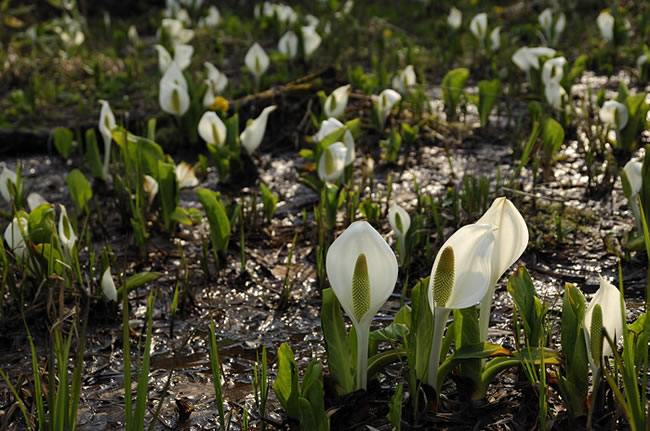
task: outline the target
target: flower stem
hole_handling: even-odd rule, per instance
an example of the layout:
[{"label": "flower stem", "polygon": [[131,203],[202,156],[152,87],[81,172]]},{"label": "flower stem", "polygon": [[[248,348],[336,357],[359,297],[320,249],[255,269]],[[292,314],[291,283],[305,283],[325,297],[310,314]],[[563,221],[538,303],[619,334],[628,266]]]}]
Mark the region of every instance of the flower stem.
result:
[{"label": "flower stem", "polygon": [[357,344],[357,362],[356,385],[356,389],[367,389],[367,377],[368,357],[369,325],[364,325],[360,323],[356,328]]},{"label": "flower stem", "polygon": [[427,383],[438,392],[438,371],[439,367],[442,341],[443,335],[450,309],[440,308],[436,307],[434,313],[434,322],[432,344],[429,360]]},{"label": "flower stem", "polygon": [[488,329],[490,320],[491,308],[492,303],[495,291],[496,281],[495,279],[493,283],[490,279],[490,286],[486,294],[483,298],[480,303],[479,326],[480,341],[485,342],[487,339]]}]

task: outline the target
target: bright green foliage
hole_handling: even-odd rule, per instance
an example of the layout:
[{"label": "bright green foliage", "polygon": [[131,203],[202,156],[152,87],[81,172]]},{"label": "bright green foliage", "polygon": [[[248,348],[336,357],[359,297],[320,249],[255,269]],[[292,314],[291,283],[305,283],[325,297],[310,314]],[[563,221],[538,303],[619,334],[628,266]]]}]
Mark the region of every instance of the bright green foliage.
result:
[{"label": "bright green foliage", "polygon": [[[515,327],[518,327],[516,320],[518,314],[523,324],[524,342],[525,346],[535,347],[539,346],[543,335],[543,322],[547,309],[540,301],[535,290],[532,280],[525,267],[520,267],[510,278],[507,285],[507,289],[512,297],[515,304],[516,312],[514,317],[515,323]],[[518,345],[522,342],[519,339],[519,334],[516,334],[516,341]]]},{"label": "bright green foliage", "polygon": [[88,211],[87,203],[89,202],[92,197],[92,190],[90,184],[83,173],[78,169],[74,169],[67,175],[66,182],[69,189],[70,195],[76,206],[77,212]]},{"label": "bright green foliage", "polygon": [[270,191],[270,190],[264,183],[260,183],[260,187],[262,195],[263,207],[263,211],[266,218],[269,224],[276,209],[277,204],[279,199],[278,195]]},{"label": "bright green foliage", "polygon": [[219,195],[213,191],[203,188],[198,188],[197,195],[199,200],[203,206],[210,225],[210,231],[213,247],[215,251],[223,251],[227,250],[231,232],[231,225],[223,204]]},{"label": "bright green foliage", "polygon": [[481,127],[486,127],[488,123],[490,114],[496,102],[500,92],[501,86],[501,82],[497,79],[489,81],[485,80],[478,82],[479,98],[478,107]]},{"label": "bright green foliage", "polygon": [[337,394],[342,395],[353,391],[355,387],[355,377],[356,359],[353,352],[356,352],[356,348],[350,345],[350,339],[344,323],[340,305],[336,296],[331,288],[326,288],[322,292],[321,324],[326,345],[329,370],[331,375],[334,380]]},{"label": "bright green foliage", "polygon": [[402,408],[403,388],[402,383],[399,383],[396,389],[394,394],[391,398],[389,405],[389,412],[387,417],[392,427],[393,431],[401,431]]},{"label": "bright green foliage", "polygon": [[61,127],[55,129],[53,133],[53,137],[54,145],[57,150],[61,156],[65,159],[69,158],[74,148],[76,143],[73,141],[74,137],[72,131],[66,128]]},{"label": "bright green foliage", "polygon": [[469,69],[465,68],[457,68],[449,71],[444,77],[442,83],[442,95],[446,111],[449,119],[453,119],[457,118],[457,108],[469,77]]},{"label": "bright green foliage", "polygon": [[300,422],[300,429],[305,430],[324,431],[329,430],[329,420],[326,415],[324,407],[323,366],[315,360],[311,361],[304,375],[302,385],[300,385],[298,367],[288,343],[283,343],[278,350],[278,371],[276,379],[273,385],[273,389],[278,399],[289,417]]}]

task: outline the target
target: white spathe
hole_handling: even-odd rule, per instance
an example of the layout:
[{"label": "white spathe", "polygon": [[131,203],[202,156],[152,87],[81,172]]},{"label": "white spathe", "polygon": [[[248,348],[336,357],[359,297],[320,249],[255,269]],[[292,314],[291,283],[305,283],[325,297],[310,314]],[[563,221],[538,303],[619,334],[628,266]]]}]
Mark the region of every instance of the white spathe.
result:
[{"label": "white spathe", "polygon": [[[603,323],[603,328],[615,344],[623,334],[623,321],[621,311],[621,295],[619,290],[600,276],[600,287],[592,298],[585,312],[584,319],[584,327],[590,336],[593,311],[596,304],[600,305],[602,311]],[[613,354],[611,347],[607,341],[603,339],[603,356],[606,357]],[[589,342],[586,348],[590,348]]]},{"label": "white spathe", "polygon": [[58,233],[60,241],[67,253],[71,256],[77,237],[71,224],[66,210],[65,206],[59,204],[60,215],[58,225]]},{"label": "white spathe", "polygon": [[392,89],[385,89],[377,96],[373,95],[372,98],[375,104],[375,107],[379,116],[380,126],[382,128],[384,127],[386,120],[390,114],[395,104],[401,100],[401,95],[396,91]]},{"label": "white spathe", "polygon": [[187,83],[182,73],[174,61],[171,64],[161,79],[159,89],[159,101],[161,108],[166,112],[178,116],[182,116],[189,108],[190,100],[187,88]]},{"label": "white spathe", "polygon": [[204,65],[207,71],[207,78],[205,81],[207,89],[204,95],[203,102],[204,107],[207,108],[211,106],[214,102],[216,97],[224,91],[228,84],[228,79],[225,73],[220,72],[211,62],[204,62]]},{"label": "white spathe", "polygon": [[250,123],[240,135],[240,140],[242,145],[250,155],[260,146],[263,139],[270,113],[274,111],[277,107],[276,105],[271,105],[263,109],[261,114]]},{"label": "white spathe", "polygon": [[112,301],[117,302],[117,290],[112,276],[110,267],[108,267],[102,275],[101,284],[102,289],[103,293],[108,299]]},{"label": "white spathe", "polygon": [[45,203],[49,203],[43,196],[38,193],[34,192],[30,192],[26,198],[29,209],[32,211],[39,206]]},{"label": "white spathe", "polygon": [[2,171],[0,171],[0,194],[6,202],[11,203],[11,197],[8,186],[8,180],[15,185],[17,184],[17,174],[6,166],[3,162],[2,164]]},{"label": "white spathe", "polygon": [[456,30],[461,26],[462,20],[462,12],[458,9],[455,7],[451,7],[447,20],[448,25],[453,29]]},{"label": "white spathe", "polygon": [[149,175],[144,175],[144,179],[143,186],[144,190],[148,197],[148,205],[150,206],[153,202],[157,194],[159,189],[159,185],[157,181],[153,177]]},{"label": "white spathe", "polygon": [[196,187],[199,183],[193,168],[189,163],[183,161],[177,165],[175,170],[177,179],[178,185],[180,189],[185,188],[189,188]]},{"label": "white spathe", "polygon": [[612,41],[614,37],[614,29],[615,19],[608,11],[604,11],[599,14],[597,20],[597,24],[601,35],[606,42]]},{"label": "white spathe", "polygon": [[278,50],[288,58],[292,59],[296,57],[298,52],[298,37],[293,31],[289,30],[281,37],[278,43]]},{"label": "white spathe", "polygon": [[490,47],[492,51],[495,51],[500,48],[501,39],[500,37],[500,33],[501,27],[499,26],[493,29],[490,34]]},{"label": "white spathe", "polygon": [[474,35],[482,44],[484,40],[487,33],[488,24],[487,13],[479,13],[471,20],[469,28],[473,35]]},{"label": "white spathe", "polygon": [[547,101],[554,109],[561,109],[564,103],[568,96],[565,89],[555,80],[551,80],[548,84],[545,85],[544,93]]},{"label": "white spathe", "polygon": [[616,101],[611,100],[605,102],[599,111],[600,120],[605,123],[620,131],[620,130],[624,129],[628,122],[629,116],[627,107],[623,104]]},{"label": "white spathe", "polygon": [[256,80],[258,81],[268,68],[270,63],[269,57],[264,50],[258,43],[254,43],[249,49],[246,54],[244,60],[246,66],[250,72],[254,75]]},{"label": "white spathe", "polygon": [[27,251],[24,238],[28,236],[28,220],[24,217],[14,217],[11,224],[8,225],[4,233],[4,238],[9,247],[18,260],[22,260],[26,257]]},{"label": "white spathe", "polygon": [[542,81],[545,85],[549,84],[552,80],[558,83],[562,80],[564,73],[564,67],[567,63],[567,60],[563,56],[550,59],[545,62],[542,68]]},{"label": "white spathe", "polygon": [[198,135],[207,143],[221,147],[225,144],[227,133],[227,128],[219,116],[213,111],[206,111],[201,118],[198,125]]},{"label": "white spathe", "polygon": [[538,17],[538,21],[544,33],[548,38],[552,32],[553,24],[553,19],[552,12],[550,8],[546,8]]},{"label": "white spathe", "polygon": [[350,92],[351,85],[347,84],[336,89],[327,97],[324,106],[325,115],[328,117],[341,118],[343,115],[347,106],[348,101]]},{"label": "white spathe", "polygon": [[642,185],[642,169],[643,163],[639,161],[631,160],[626,163],[623,169],[627,177],[631,190],[632,196],[640,192]]},{"label": "white spathe", "polygon": [[319,159],[317,171],[321,181],[328,183],[335,183],[343,176],[347,151],[346,146],[341,142],[335,142],[324,149]]},{"label": "white spathe", "polygon": [[213,5],[208,8],[208,14],[203,18],[199,20],[199,27],[205,27],[210,28],[217,27],[221,21],[221,16],[219,11],[216,6]]},{"label": "white spathe", "polygon": [[397,236],[400,248],[399,250],[400,264],[403,264],[405,259],[406,253],[405,247],[406,243],[406,236],[409,230],[411,222],[411,219],[407,211],[402,207],[394,203],[389,209],[387,216],[390,225]]},{"label": "white spathe", "polygon": [[512,61],[523,71],[528,72],[531,68],[539,69],[539,57],[544,56],[551,57],[555,55],[556,51],[553,48],[541,47],[530,48],[525,46],[518,49],[512,56]]},{"label": "white spathe", "polygon": [[[437,255],[432,268],[429,284],[429,304],[432,310],[436,308],[455,309],[467,308],[480,302],[488,290],[491,276],[492,258],[495,245],[494,225],[477,223],[464,226],[457,230],[443,245]],[[453,248],[454,258],[454,268],[452,288],[448,300],[443,304],[435,304],[434,299],[434,293],[433,288],[436,281],[436,271],[443,251],[449,247]]]},{"label": "white spathe", "polygon": [[[316,135],[314,135],[313,139],[320,142],[329,135],[346,126],[335,118],[330,118],[322,122],[319,130]],[[346,146],[346,152],[345,165],[347,166],[353,163],[356,156],[355,149],[355,141],[350,131],[346,130],[343,135],[343,139],[342,143]]]},{"label": "white spathe", "polygon": [[392,82],[392,86],[399,91],[402,95],[406,95],[409,91],[412,86],[416,84],[416,75],[414,69],[412,65],[408,65],[405,69],[401,70],[398,74],[394,76]]},{"label": "white spathe", "polygon": [[101,108],[99,122],[99,130],[104,143],[104,158],[102,170],[102,174],[105,179],[108,176],[108,172],[110,160],[112,137],[112,129],[116,127],[116,120],[108,102],[104,100],[100,100]]},{"label": "white spathe", "polygon": [[511,201],[504,197],[496,198],[491,206],[476,223],[480,225],[490,225],[496,228],[494,232],[494,246],[491,258],[489,288],[481,302],[480,322],[481,340],[486,341],[491,305],[493,299],[496,283],[503,273],[517,261],[528,245],[529,235],[525,220]]},{"label": "white spathe", "polygon": [[305,56],[310,57],[316,50],[320,45],[322,40],[320,36],[316,31],[315,27],[309,26],[303,26],[302,31],[304,50]]}]

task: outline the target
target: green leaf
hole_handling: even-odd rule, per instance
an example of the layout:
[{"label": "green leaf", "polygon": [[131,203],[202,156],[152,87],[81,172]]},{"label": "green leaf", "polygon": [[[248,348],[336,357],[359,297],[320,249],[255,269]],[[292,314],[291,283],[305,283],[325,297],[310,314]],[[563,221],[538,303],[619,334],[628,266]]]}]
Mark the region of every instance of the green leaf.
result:
[{"label": "green leaf", "polygon": [[564,142],[565,133],[563,127],[555,120],[551,118],[547,118],[543,123],[541,133],[541,137],[544,145],[542,146],[545,160],[550,163],[555,155],[559,150]]},{"label": "green leaf", "polygon": [[50,243],[52,236],[57,230],[55,222],[54,208],[53,208],[52,204],[42,204],[30,212],[28,219],[28,227],[29,239],[35,244]]},{"label": "green leaf", "polygon": [[76,206],[79,213],[87,209],[87,203],[92,197],[92,190],[90,184],[83,173],[78,169],[74,168],[67,176],[66,181],[69,189],[70,195]]},{"label": "green leaf", "polygon": [[297,420],[301,420],[301,410],[298,399],[299,395],[299,382],[298,367],[295,361],[292,350],[287,343],[282,343],[277,354],[278,370],[276,379],[272,387],[279,401],[289,417]]},{"label": "green leaf", "polygon": [[626,152],[630,153],[636,149],[637,143],[637,139],[645,128],[645,122],[649,106],[645,102],[645,93],[641,93],[632,96],[628,95],[623,102],[626,106],[628,110],[629,117],[627,125],[619,133],[621,140],[621,148]]},{"label": "green leaf", "polygon": [[353,354],[357,349],[350,349],[348,342],[348,335],[343,318],[339,302],[331,288],[327,288],[322,291],[322,298],[321,321],[326,348],[330,374],[336,382],[336,390],[337,394],[341,395],[352,392],[355,386],[355,372],[356,364]]},{"label": "green leaf", "polygon": [[403,384],[399,383],[389,403],[389,412],[387,417],[392,427],[393,431],[401,431],[402,408],[403,388]]},{"label": "green leaf", "polygon": [[263,206],[263,210],[268,223],[270,223],[273,215],[276,209],[276,206],[279,199],[278,195],[271,192],[269,188],[263,183],[260,183],[260,187],[262,194]]},{"label": "green leaf", "polygon": [[213,245],[216,250],[224,251],[227,249],[231,230],[230,222],[227,215],[224,207],[218,195],[210,190],[202,188],[197,188],[197,197],[203,206],[210,225],[211,237]]},{"label": "green leaf", "polygon": [[324,396],[323,375],[323,365],[316,360],[312,360],[305,371],[300,391],[301,395],[301,399],[307,400],[310,407],[311,416],[314,420],[316,426],[312,427],[307,427],[303,426],[303,403],[301,403],[301,429],[328,430],[328,419],[325,410]]},{"label": "green leaf", "polygon": [[98,178],[103,178],[102,163],[98,147],[96,136],[94,129],[88,129],[85,134],[86,152],[85,158],[91,173],[93,177]]},{"label": "green leaf", "polygon": [[166,231],[171,230],[173,220],[172,218],[172,214],[177,207],[179,199],[179,189],[175,167],[172,163],[166,163],[161,160],[157,160],[157,175],[156,179],[159,185],[159,195],[162,209],[164,225]]},{"label": "green leaf", "polygon": [[447,114],[451,119],[455,119],[457,115],[456,110],[467,81],[469,77],[469,69],[465,68],[457,68],[449,71],[444,77],[441,85],[442,87],[442,94]]},{"label": "green leaf", "polygon": [[488,123],[490,114],[495,104],[501,88],[501,83],[497,78],[491,81],[483,80],[478,83],[479,95],[479,100],[478,107],[481,127],[485,127]]},{"label": "green leaf", "polygon": [[513,273],[508,282],[507,289],[512,297],[518,312],[524,324],[524,332],[528,346],[538,346],[543,332],[543,317],[544,311],[535,290],[532,280],[525,267],[519,267],[517,271]]},{"label": "green leaf", "polygon": [[389,325],[383,328],[378,329],[371,332],[369,336],[370,339],[379,342],[385,342],[398,343],[402,341],[409,333],[409,329],[407,325],[400,323],[396,323],[394,322]]},{"label": "green leaf", "polygon": [[413,288],[411,294],[411,317],[412,325],[409,337],[409,344],[412,350],[412,357],[409,355],[409,365],[415,369],[416,373],[417,379],[422,380],[425,378],[429,363],[429,358],[433,333],[434,317],[428,302],[428,289],[429,277],[420,280]]},{"label": "green leaf", "polygon": [[72,131],[67,128],[59,127],[54,130],[53,135],[54,146],[62,157],[65,159],[69,158],[71,153],[74,148],[74,136]]},{"label": "green leaf", "polygon": [[128,293],[134,289],[147,283],[154,281],[158,279],[163,275],[159,272],[141,272],[135,274],[131,276],[126,280],[125,284],[118,289],[118,294],[122,294],[125,288]]}]

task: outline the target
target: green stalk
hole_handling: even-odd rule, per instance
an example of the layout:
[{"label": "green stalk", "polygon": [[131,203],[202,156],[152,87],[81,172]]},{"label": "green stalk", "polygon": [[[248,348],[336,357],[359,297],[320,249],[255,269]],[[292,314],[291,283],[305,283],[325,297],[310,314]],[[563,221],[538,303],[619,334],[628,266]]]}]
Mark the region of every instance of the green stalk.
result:
[{"label": "green stalk", "polygon": [[370,326],[369,323],[360,322],[355,328],[357,337],[357,365],[356,388],[367,390],[368,348]]},{"label": "green stalk", "polygon": [[434,326],[433,331],[432,344],[429,359],[429,364],[427,382],[429,385],[435,389],[437,394],[439,393],[438,380],[438,371],[440,362],[441,348],[443,336],[450,309],[436,307],[434,313]]}]

